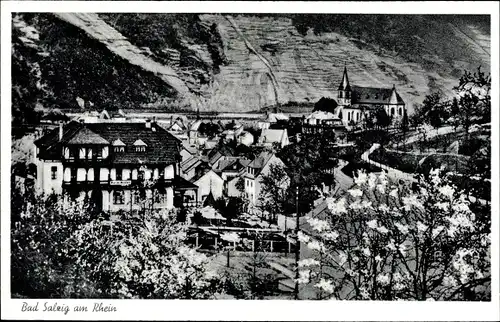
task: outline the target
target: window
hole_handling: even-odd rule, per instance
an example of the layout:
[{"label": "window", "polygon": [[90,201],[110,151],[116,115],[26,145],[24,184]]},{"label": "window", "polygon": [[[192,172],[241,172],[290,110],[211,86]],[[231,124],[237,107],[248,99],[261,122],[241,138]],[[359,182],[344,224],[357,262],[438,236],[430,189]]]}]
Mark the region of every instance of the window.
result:
[{"label": "window", "polygon": [[57,166],[52,166],[51,169],[51,178],[52,180],[56,180],[57,178]]},{"label": "window", "polygon": [[399,116],[402,116],[403,112],[402,114],[402,109],[400,106],[399,111]]},{"label": "window", "polygon": [[394,106],[392,109],[391,107],[391,116],[394,116],[395,112]]},{"label": "window", "polygon": [[124,204],[124,192],[122,191],[115,191],[113,194],[113,200],[114,204]]},{"label": "window", "polygon": [[115,148],[114,146],[114,151],[117,152],[123,152],[125,151],[125,147],[121,146],[116,146]]},{"label": "window", "polygon": [[139,191],[135,190],[131,192],[132,200],[132,204],[138,204],[140,200],[140,195]]},{"label": "window", "polygon": [[116,180],[122,180],[122,169],[116,169],[116,173],[115,177],[116,175]]}]

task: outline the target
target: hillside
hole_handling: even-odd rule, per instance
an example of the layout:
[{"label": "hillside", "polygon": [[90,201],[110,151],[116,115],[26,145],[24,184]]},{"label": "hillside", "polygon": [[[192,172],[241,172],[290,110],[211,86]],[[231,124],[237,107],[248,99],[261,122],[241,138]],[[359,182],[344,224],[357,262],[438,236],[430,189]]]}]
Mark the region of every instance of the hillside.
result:
[{"label": "hillside", "polygon": [[169,110],[183,108],[216,111],[250,111],[280,103],[312,103],[324,96],[334,96],[343,67],[347,66],[352,84],[389,87],[395,84],[410,108],[431,91],[438,90],[450,95],[463,69],[474,70],[480,65],[487,71],[490,67],[490,38],[488,17],[467,16],[349,15],[240,15],[226,16],[214,14],[28,14],[16,15],[13,24],[13,109],[46,108],[78,109],[77,97],[82,98],[87,105],[111,109],[121,108]]}]

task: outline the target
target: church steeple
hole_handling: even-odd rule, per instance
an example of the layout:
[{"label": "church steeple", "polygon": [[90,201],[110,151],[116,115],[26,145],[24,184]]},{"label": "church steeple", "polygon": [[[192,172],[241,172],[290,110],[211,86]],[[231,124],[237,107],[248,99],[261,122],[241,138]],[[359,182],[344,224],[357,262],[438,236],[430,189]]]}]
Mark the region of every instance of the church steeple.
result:
[{"label": "church steeple", "polygon": [[391,93],[391,96],[389,102],[389,104],[393,105],[397,105],[398,103],[397,93],[395,87],[394,83],[393,86]]},{"label": "church steeple", "polygon": [[341,91],[349,91],[351,90],[349,82],[347,70],[346,66],[345,64],[344,68],[342,80],[339,86],[338,90]]},{"label": "church steeple", "polygon": [[349,106],[351,103],[351,89],[348,77],[347,68],[345,64],[342,80],[338,88],[337,99],[337,103],[342,106]]}]

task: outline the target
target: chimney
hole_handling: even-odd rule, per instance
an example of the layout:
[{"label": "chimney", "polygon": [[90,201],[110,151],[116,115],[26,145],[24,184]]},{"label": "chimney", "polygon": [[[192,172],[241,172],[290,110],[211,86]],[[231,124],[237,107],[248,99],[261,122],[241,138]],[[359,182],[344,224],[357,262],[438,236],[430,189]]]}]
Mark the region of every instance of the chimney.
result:
[{"label": "chimney", "polygon": [[151,120],[150,119],[146,119],[146,120],[145,124],[146,128],[151,128]]},{"label": "chimney", "polygon": [[63,123],[61,123],[63,122],[59,123],[59,141],[61,141],[63,137]]}]

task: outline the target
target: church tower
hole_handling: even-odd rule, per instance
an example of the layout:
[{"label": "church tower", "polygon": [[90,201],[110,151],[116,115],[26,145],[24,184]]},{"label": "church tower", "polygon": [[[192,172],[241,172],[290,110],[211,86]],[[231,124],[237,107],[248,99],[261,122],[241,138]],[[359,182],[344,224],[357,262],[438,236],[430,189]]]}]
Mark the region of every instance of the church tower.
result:
[{"label": "church tower", "polygon": [[337,99],[338,104],[341,106],[349,106],[351,103],[351,88],[349,82],[346,65],[344,69],[342,80],[338,88]]}]

